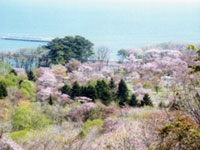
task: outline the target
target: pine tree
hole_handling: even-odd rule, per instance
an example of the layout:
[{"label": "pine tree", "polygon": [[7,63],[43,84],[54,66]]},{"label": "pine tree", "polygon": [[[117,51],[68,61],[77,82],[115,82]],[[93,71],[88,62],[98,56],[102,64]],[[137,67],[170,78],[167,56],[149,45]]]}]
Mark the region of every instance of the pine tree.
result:
[{"label": "pine tree", "polygon": [[122,78],[119,84],[117,93],[117,97],[119,101],[119,104],[122,105],[123,105],[128,102],[128,96],[129,96],[128,92],[128,88],[124,80]]},{"label": "pine tree", "polygon": [[136,98],[135,94],[132,94],[131,98],[129,102],[129,105],[134,107],[137,106],[138,106],[138,100]]},{"label": "pine tree", "polygon": [[[89,85],[89,86],[85,88],[85,92],[83,96],[89,97],[90,98],[94,101],[97,97],[97,93],[95,88],[93,86]],[[84,91],[84,88],[83,89]]]},{"label": "pine tree", "polygon": [[109,105],[110,104],[112,100],[112,96],[109,90],[108,89],[104,89],[102,92],[103,97],[102,95],[101,99],[102,101],[105,105]]},{"label": "pine tree", "polygon": [[33,72],[32,71],[28,71],[30,72],[27,72],[28,80],[33,81],[35,81],[35,76]]},{"label": "pine tree", "polygon": [[153,104],[148,94],[145,94],[142,101],[141,102],[141,106],[146,106],[144,105],[149,106],[153,106]]},{"label": "pine tree", "polygon": [[49,102],[49,105],[53,105],[53,100],[51,95],[50,94],[49,100],[48,104]]},{"label": "pine tree", "polygon": [[99,81],[101,80],[97,81],[97,83],[95,87],[95,88],[97,92],[97,98],[101,99],[104,104],[108,105],[112,100],[112,95],[111,95],[109,87],[104,80]]},{"label": "pine tree", "polygon": [[81,94],[81,88],[78,83],[77,81],[75,82],[74,82],[71,92],[71,97],[73,98],[77,96],[80,96]]},{"label": "pine tree", "polygon": [[111,78],[110,83],[109,85],[110,89],[114,89],[116,86],[114,81],[113,78]]},{"label": "pine tree", "polygon": [[6,90],[6,86],[1,80],[0,83],[0,99],[4,98],[4,97],[8,96],[7,89]]},{"label": "pine tree", "polygon": [[66,85],[65,85],[59,90],[63,93],[61,94],[66,94],[70,96],[71,96],[71,90],[70,86]]},{"label": "pine tree", "polygon": [[104,88],[104,82],[100,80],[98,80],[96,84],[95,88],[97,92],[97,98],[100,98],[101,100],[102,95],[102,91]]}]

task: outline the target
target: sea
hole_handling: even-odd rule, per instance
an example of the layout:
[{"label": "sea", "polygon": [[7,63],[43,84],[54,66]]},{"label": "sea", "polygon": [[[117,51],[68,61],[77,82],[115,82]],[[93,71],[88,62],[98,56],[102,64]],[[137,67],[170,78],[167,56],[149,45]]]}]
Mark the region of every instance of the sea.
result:
[{"label": "sea", "polygon": [[[33,0],[0,0],[0,37],[7,36],[30,37],[46,38],[51,37],[49,38],[79,35],[85,37],[95,44],[95,49],[102,46],[110,48],[111,56],[115,57],[118,50],[123,48],[126,49],[139,47],[163,42],[176,41],[185,41],[193,43],[200,42],[200,3],[146,3],[142,2],[116,3],[113,0],[112,3],[97,3],[93,2],[89,3],[85,3],[77,1],[73,1],[60,3],[56,3],[56,1],[49,1],[47,0],[41,4],[39,1],[33,2]],[[48,43],[33,42],[11,41],[0,39],[0,51],[3,52],[13,51],[24,48],[35,48],[39,46],[45,45]]]}]

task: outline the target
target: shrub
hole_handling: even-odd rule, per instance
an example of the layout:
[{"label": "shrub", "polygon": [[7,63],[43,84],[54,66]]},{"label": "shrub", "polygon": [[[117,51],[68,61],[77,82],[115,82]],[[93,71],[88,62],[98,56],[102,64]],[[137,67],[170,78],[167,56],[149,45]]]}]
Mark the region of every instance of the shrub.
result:
[{"label": "shrub", "polygon": [[8,73],[13,74],[16,76],[17,76],[17,72],[13,69]]},{"label": "shrub", "polygon": [[10,133],[9,137],[14,140],[14,141],[19,142],[28,138],[28,132],[30,131],[26,130],[23,130],[19,131],[15,131],[11,133]]},{"label": "shrub", "polygon": [[31,102],[25,101],[21,101],[23,102],[20,102],[18,107],[16,108],[15,112],[12,117],[13,130],[15,131],[22,130],[39,129],[45,127],[51,123],[51,121],[43,114],[41,112],[38,106],[30,103]]},{"label": "shrub", "polygon": [[159,132],[160,142],[157,146],[158,149],[167,150],[174,150],[178,149],[185,150],[199,150],[200,146],[200,130],[199,130],[197,125],[187,116],[178,116],[176,120],[166,125],[159,129]]},{"label": "shrub", "polygon": [[109,117],[116,116],[117,116],[121,113],[120,112],[117,107],[113,106],[106,106],[102,104],[97,104],[97,106],[90,111],[86,112],[84,115],[84,121],[91,120],[99,119],[103,119],[103,120]]},{"label": "shrub", "polygon": [[30,81],[26,81],[26,80],[22,82],[21,83],[19,86],[20,91],[26,95],[24,96],[33,97],[34,97],[36,91],[34,87],[32,82]]},{"label": "shrub", "polygon": [[99,119],[95,119],[97,120],[87,120],[84,124],[82,130],[79,134],[81,137],[85,137],[87,132],[88,131],[93,127],[99,127],[97,128],[101,129],[103,125],[103,120]]},{"label": "shrub", "polygon": [[10,72],[12,69],[13,68],[9,65],[1,61],[0,62],[0,75],[4,75],[3,76]]},{"label": "shrub", "polygon": [[95,119],[97,120],[88,120],[84,123],[83,128],[84,129],[87,131],[88,130],[92,127],[96,126],[100,128],[103,126],[103,120],[99,119]]},{"label": "shrub", "polygon": [[3,79],[1,79],[5,84],[7,86],[16,86],[18,83],[18,77],[16,76],[12,73],[13,74],[8,74],[5,76],[1,78]]}]

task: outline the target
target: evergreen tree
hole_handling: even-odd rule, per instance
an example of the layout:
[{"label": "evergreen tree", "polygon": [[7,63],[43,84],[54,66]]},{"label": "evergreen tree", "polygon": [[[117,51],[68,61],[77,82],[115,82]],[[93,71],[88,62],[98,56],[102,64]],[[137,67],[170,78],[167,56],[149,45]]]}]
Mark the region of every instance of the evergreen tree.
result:
[{"label": "evergreen tree", "polygon": [[81,96],[81,88],[78,83],[77,81],[75,82],[74,82],[71,92],[71,97],[73,98],[77,96]]},{"label": "evergreen tree", "polygon": [[114,89],[116,86],[114,81],[113,78],[111,78],[110,83],[109,85],[110,89]]},{"label": "evergreen tree", "polygon": [[144,105],[149,106],[153,106],[153,104],[148,94],[145,94],[142,101],[141,102],[141,106],[146,106]]},{"label": "evergreen tree", "polygon": [[103,81],[99,80],[98,80],[95,87],[97,92],[97,97],[100,98],[102,97],[102,91],[104,88],[104,81],[102,80]]},{"label": "evergreen tree", "polygon": [[50,94],[49,100],[48,104],[49,102],[49,105],[53,105],[53,100],[51,95]]},{"label": "evergreen tree", "polygon": [[102,95],[101,99],[102,101],[105,105],[109,105],[110,104],[112,100],[112,96],[109,90],[108,89],[104,89],[102,92],[103,97]]},{"label": "evergreen tree", "polygon": [[79,61],[83,62],[87,62],[91,55],[92,56],[94,54],[93,51],[93,43],[83,37],[79,36],[71,37],[73,36],[67,36],[63,38],[56,38],[54,39],[45,46],[44,47],[48,49],[49,49],[48,55],[44,57],[42,57],[41,61],[47,61],[48,65],[55,64],[63,64],[63,65],[67,63],[73,58]]},{"label": "evergreen tree", "polygon": [[97,93],[97,98],[101,99],[104,104],[108,105],[112,100],[112,95],[111,95],[109,87],[104,80],[98,80],[96,86],[95,86]]},{"label": "evergreen tree", "polygon": [[124,80],[122,78],[119,84],[117,93],[117,97],[119,101],[119,104],[122,105],[123,105],[128,102],[128,96],[129,96],[128,92],[128,88]]},{"label": "evergreen tree", "polygon": [[87,88],[86,86],[85,93],[86,94],[82,95],[90,98],[94,101],[97,97],[97,93],[96,90],[93,86],[89,85]]},{"label": "evergreen tree", "polygon": [[0,99],[1,99],[7,96],[8,95],[7,91],[6,86],[1,80],[0,82]]},{"label": "evergreen tree", "polygon": [[28,80],[33,81],[35,81],[35,76],[33,72],[32,71],[28,71],[30,72],[27,72]]},{"label": "evergreen tree", "polygon": [[136,98],[135,94],[132,94],[131,98],[129,102],[129,105],[135,107],[133,106],[138,106],[138,100]]},{"label": "evergreen tree", "polygon": [[79,95],[87,97],[87,86],[82,86],[80,87],[81,91],[81,94]]},{"label": "evergreen tree", "polygon": [[65,85],[59,90],[63,93],[61,94],[66,94],[70,96],[71,96],[71,90],[70,86],[66,85]]}]

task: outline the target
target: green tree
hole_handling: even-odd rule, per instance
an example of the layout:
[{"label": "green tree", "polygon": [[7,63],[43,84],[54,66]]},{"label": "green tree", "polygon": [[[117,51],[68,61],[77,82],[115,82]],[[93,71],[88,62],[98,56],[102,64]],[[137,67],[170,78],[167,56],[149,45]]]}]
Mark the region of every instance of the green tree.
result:
[{"label": "green tree", "polygon": [[146,106],[144,105],[149,106],[153,106],[153,104],[149,95],[147,94],[145,94],[142,101],[141,102],[141,106]]},{"label": "green tree", "polygon": [[72,99],[73,98],[77,96],[81,96],[81,88],[78,83],[79,82],[74,82],[73,86],[71,92],[72,90],[71,95]]},{"label": "green tree", "polygon": [[93,43],[83,37],[79,36],[71,37],[73,36],[67,36],[63,38],[57,38],[53,40],[46,46],[45,47],[50,50],[47,56],[48,58],[48,64],[64,64],[68,63],[71,58],[74,58],[82,62],[84,62],[88,61],[89,57],[93,55]]},{"label": "green tree", "polygon": [[138,101],[135,95],[136,94],[132,94],[131,98],[129,102],[129,105],[134,107],[137,106],[138,106]]},{"label": "green tree", "polygon": [[107,105],[112,101],[112,97],[109,87],[104,80],[98,80],[96,86],[95,86],[97,93],[97,97],[102,100],[103,103]]},{"label": "green tree", "polygon": [[21,84],[19,86],[20,91],[26,95],[27,96],[34,99],[35,97],[36,90],[34,84],[33,86],[33,82],[27,80],[23,80],[23,82],[21,82]]},{"label": "green tree", "polygon": [[122,61],[126,58],[127,58],[129,54],[127,50],[123,49],[121,49],[119,50],[117,55],[121,57],[121,61]]},{"label": "green tree", "polygon": [[110,89],[112,89],[116,88],[116,86],[113,78],[111,78],[109,85]]},{"label": "green tree", "polygon": [[28,80],[33,81],[35,81],[35,76],[33,72],[34,71],[29,71],[28,73],[27,71]]},{"label": "green tree", "polygon": [[96,90],[93,86],[89,85],[87,88],[86,86],[85,93],[86,94],[82,95],[90,98],[94,101],[97,97],[97,93]]},{"label": "green tree", "polygon": [[12,122],[13,128],[15,131],[19,130],[23,130],[40,129],[45,127],[49,125],[51,121],[48,119],[47,119],[46,115],[43,114],[38,106],[27,101],[21,101],[18,106],[15,110],[15,112],[12,117]]},{"label": "green tree", "polygon": [[66,94],[70,96],[71,96],[72,91],[69,85],[65,85],[59,90],[63,93],[61,94]]},{"label": "green tree", "polygon": [[117,95],[118,101],[119,99],[119,104],[122,105],[123,105],[128,102],[129,93],[127,92],[129,92],[128,89],[128,88],[124,80],[122,78],[121,80],[118,87]]},{"label": "green tree", "polygon": [[101,97],[102,102],[106,105],[109,105],[110,104],[112,100],[112,96],[108,88],[106,88],[102,91],[102,95],[105,95]]},{"label": "green tree", "polygon": [[4,97],[8,96],[8,95],[5,83],[1,81],[0,82],[0,99],[4,98]]},{"label": "green tree", "polygon": [[53,99],[51,95],[50,94],[49,100],[48,104],[49,102],[49,105],[53,105]]},{"label": "green tree", "polygon": [[[197,53],[197,57],[193,60],[196,61],[200,61],[200,49],[198,49],[194,46],[196,45],[188,45],[187,49],[190,50],[195,51],[193,52]],[[192,73],[199,72],[200,70],[200,65],[194,65],[192,66],[188,66],[192,68]]]}]

